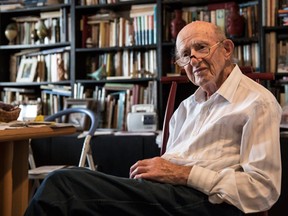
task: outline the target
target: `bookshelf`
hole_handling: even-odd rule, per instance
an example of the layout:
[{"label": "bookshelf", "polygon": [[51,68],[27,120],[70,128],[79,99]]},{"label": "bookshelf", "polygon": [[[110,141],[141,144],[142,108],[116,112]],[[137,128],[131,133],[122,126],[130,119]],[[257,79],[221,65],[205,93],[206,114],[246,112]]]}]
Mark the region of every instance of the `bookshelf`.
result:
[{"label": "bookshelf", "polygon": [[263,70],[270,71],[275,73],[276,81],[274,82],[272,87],[279,101],[282,106],[287,105],[288,100],[287,99],[287,89],[288,64],[287,53],[288,31],[287,18],[288,20],[288,2],[285,0],[281,0],[273,2],[265,1],[262,4],[264,10],[262,10],[262,23],[260,43],[261,43],[262,50],[260,58],[260,62],[263,62]]},{"label": "bookshelf", "polygon": [[[71,86],[70,73],[70,59],[71,35],[69,30],[70,26],[70,4],[65,1],[60,4],[42,5],[23,5],[11,10],[2,10],[0,5],[0,20],[1,24],[0,31],[0,63],[1,67],[0,71],[1,75],[0,78],[1,100],[10,103],[14,102],[19,105],[24,104],[33,104],[42,101],[43,105],[43,94],[41,86],[56,82],[62,85]],[[11,41],[7,39],[5,33],[7,26],[12,24],[17,26],[17,37]],[[63,72],[59,79],[58,73],[61,67]],[[31,70],[28,68],[31,61]]]},{"label": "bookshelf", "polygon": [[[82,98],[93,98],[97,100],[102,100],[102,112],[106,109],[104,104],[109,102],[107,98],[111,91],[111,86],[120,85],[124,89],[127,102],[126,114],[133,103],[153,103],[157,109],[160,126],[164,116],[168,91],[168,87],[160,82],[162,76],[173,75],[181,73],[181,69],[174,64],[174,42],[171,38],[170,25],[175,9],[183,10],[183,18],[187,23],[194,19],[209,19],[213,22],[217,10],[222,13],[228,13],[230,4],[237,3],[240,13],[246,18],[245,27],[242,36],[230,38],[235,42],[235,57],[240,66],[251,65],[257,71],[272,71],[271,67],[275,68],[276,77],[280,79],[288,74],[285,72],[277,73],[277,56],[279,50],[285,51],[288,34],[288,29],[284,21],[287,0],[276,1],[278,5],[268,5],[269,0],[239,0],[231,1],[215,0],[211,1],[207,0],[147,0],[89,1],[67,0],[57,4],[23,7],[18,6],[11,10],[0,10],[0,80],[1,100],[6,100],[5,94],[12,98],[14,93],[5,90],[16,88],[34,90],[35,98],[52,97],[81,99]],[[33,82],[16,82],[19,67],[22,57],[37,59],[38,64],[36,77]],[[11,22],[15,22],[23,29],[11,45],[5,35],[5,29]],[[268,56],[267,51],[268,47],[266,37],[275,37],[274,52],[275,56],[271,66],[266,64]],[[42,41],[36,39],[40,20],[47,26],[49,36]],[[48,88],[52,85],[65,87],[65,93],[59,93]],[[87,75],[95,72],[102,73],[100,77],[104,78],[95,79]],[[45,114],[50,113],[49,106],[45,106]],[[278,12],[274,15],[269,14],[274,8]],[[278,89],[277,82],[269,86]],[[279,44],[285,47],[279,49]],[[282,10],[279,16],[278,9]],[[271,16],[275,17],[272,22]]]}]

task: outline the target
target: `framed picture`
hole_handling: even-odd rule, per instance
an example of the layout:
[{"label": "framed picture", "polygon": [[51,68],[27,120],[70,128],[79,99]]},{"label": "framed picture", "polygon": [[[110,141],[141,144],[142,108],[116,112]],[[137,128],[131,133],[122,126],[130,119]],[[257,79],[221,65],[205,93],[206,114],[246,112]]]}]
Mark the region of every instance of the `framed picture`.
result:
[{"label": "framed picture", "polygon": [[[79,108],[79,107],[83,108],[87,108],[91,110],[97,114],[99,109],[99,102],[96,100],[92,98],[86,99],[78,99],[66,98],[64,102],[64,109],[71,108]],[[89,130],[90,125],[90,121],[89,117],[82,113],[72,113],[74,114],[70,114],[65,120],[64,118],[64,122],[73,124],[77,129],[82,131],[85,130]]]},{"label": "framed picture", "polygon": [[33,82],[36,74],[37,64],[37,59],[22,59],[20,63],[19,69],[17,75],[16,82]]}]

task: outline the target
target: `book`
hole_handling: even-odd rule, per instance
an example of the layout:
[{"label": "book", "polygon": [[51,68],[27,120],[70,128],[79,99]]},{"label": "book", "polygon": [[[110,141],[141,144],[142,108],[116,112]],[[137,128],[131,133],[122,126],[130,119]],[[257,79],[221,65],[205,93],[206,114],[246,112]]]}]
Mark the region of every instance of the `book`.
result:
[{"label": "book", "polygon": [[82,48],[86,48],[87,46],[87,42],[88,38],[91,38],[91,26],[87,24],[88,20],[88,16],[87,15],[83,15],[82,17],[80,26],[82,34]]},{"label": "book", "polygon": [[125,124],[124,124],[126,117],[126,110],[125,106],[126,102],[126,92],[122,91],[124,92],[119,92],[119,97],[117,103],[118,104],[117,109],[118,107],[117,112],[117,118],[118,116],[117,125],[117,129],[122,131],[123,130],[125,129]]},{"label": "book", "polygon": [[217,9],[216,12],[216,25],[219,26],[222,30],[223,31],[225,32],[225,23],[226,25],[225,20],[226,20],[225,13],[225,9]]},{"label": "book", "polygon": [[141,4],[137,5],[132,5],[130,12],[130,17],[132,18],[140,16],[154,15],[154,10],[156,6],[156,4]]},{"label": "book", "polygon": [[112,126],[112,121],[114,108],[116,101],[115,103],[115,98],[114,98],[109,94],[108,94],[105,100],[105,113],[104,124],[104,128],[111,128]]},{"label": "book", "polygon": [[9,10],[19,9],[24,7],[23,4],[15,2],[15,3],[8,4],[10,3],[4,4],[0,3],[0,11],[4,11]]},{"label": "book", "polygon": [[51,84],[47,84],[49,85],[41,85],[40,88],[41,89],[45,90],[46,93],[54,94],[59,95],[70,97],[71,97],[72,93],[71,88],[71,86],[59,85]]},{"label": "book", "polygon": [[123,130],[125,126],[125,122],[126,104],[126,92],[124,91],[115,91],[117,92],[112,92],[107,94],[106,99],[106,111],[104,115],[106,120],[105,124],[104,124],[106,128],[115,128],[119,130]]},{"label": "book", "polygon": [[[135,44],[138,45],[146,45],[156,43],[156,16],[157,18],[156,9],[156,4],[142,4],[140,5],[132,5],[130,12],[130,16],[133,21],[134,30],[135,34],[134,39],[135,37]],[[154,26],[153,31],[152,30],[152,26]],[[148,38],[151,37],[151,39]],[[153,42],[152,40],[153,37]]]},{"label": "book", "polygon": [[122,91],[120,90],[124,91],[128,89],[132,89],[134,84],[122,83],[105,83],[104,87],[106,90],[107,92],[107,90],[114,91]]},{"label": "book", "polygon": [[269,52],[270,60],[270,72],[275,73],[276,71],[276,66],[277,66],[276,64],[277,58],[276,54],[277,56],[277,37],[276,32],[272,32],[268,33],[270,34],[270,54]]},{"label": "book", "polygon": [[278,44],[277,43],[278,49],[278,51],[277,56],[278,54],[277,63],[277,72],[280,73],[288,73],[288,44],[288,40],[280,40]]},{"label": "book", "polygon": [[8,87],[3,88],[4,91],[14,92],[25,93],[33,93],[35,92],[34,89],[24,88]]},{"label": "book", "polygon": [[54,11],[42,12],[40,14],[40,18],[43,19],[56,18],[60,18],[62,15],[60,10],[56,10],[58,11]]},{"label": "book", "polygon": [[31,22],[37,22],[39,21],[39,17],[37,16],[22,16],[18,17],[14,17],[11,19],[18,23]]}]

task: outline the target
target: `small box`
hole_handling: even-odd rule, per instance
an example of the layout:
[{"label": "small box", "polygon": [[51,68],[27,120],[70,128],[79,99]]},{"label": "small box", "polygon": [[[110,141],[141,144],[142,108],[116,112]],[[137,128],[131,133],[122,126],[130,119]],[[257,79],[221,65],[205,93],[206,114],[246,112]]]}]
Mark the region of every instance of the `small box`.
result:
[{"label": "small box", "polygon": [[132,131],[139,132],[144,131],[142,132],[151,131],[156,131],[157,129],[157,115],[155,111],[154,113],[154,106],[149,104],[138,104],[132,106],[132,112],[128,113],[127,118],[127,127],[128,131]]}]

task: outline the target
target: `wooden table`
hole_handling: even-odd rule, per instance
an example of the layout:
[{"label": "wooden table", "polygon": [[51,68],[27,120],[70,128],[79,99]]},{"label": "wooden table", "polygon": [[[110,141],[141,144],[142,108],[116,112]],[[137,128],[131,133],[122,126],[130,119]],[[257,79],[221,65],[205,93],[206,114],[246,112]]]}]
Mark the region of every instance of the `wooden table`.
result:
[{"label": "wooden table", "polygon": [[28,205],[28,196],[29,192],[28,183],[28,163],[29,143],[29,139],[55,136],[75,133],[76,131],[75,127],[71,126],[57,127],[44,126],[42,127],[27,127],[12,129],[0,130],[0,203],[0,216],[22,216],[24,213]]}]

